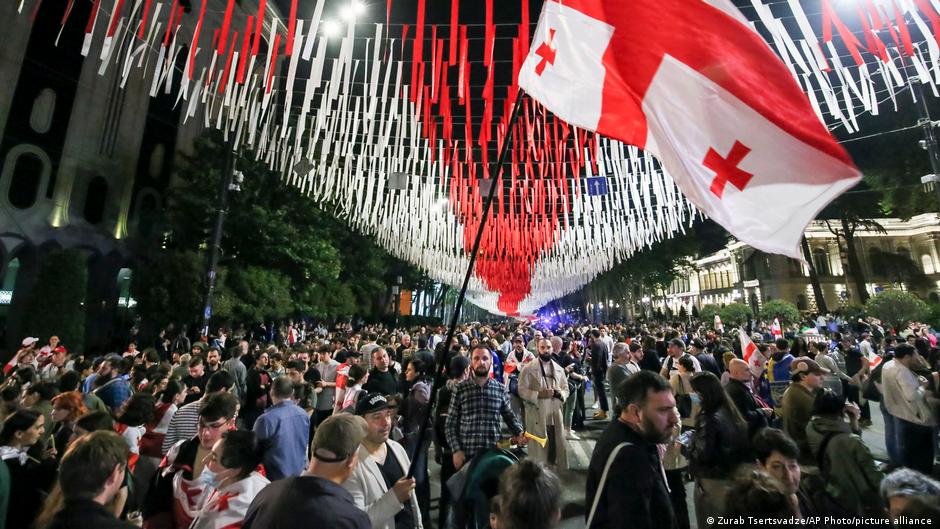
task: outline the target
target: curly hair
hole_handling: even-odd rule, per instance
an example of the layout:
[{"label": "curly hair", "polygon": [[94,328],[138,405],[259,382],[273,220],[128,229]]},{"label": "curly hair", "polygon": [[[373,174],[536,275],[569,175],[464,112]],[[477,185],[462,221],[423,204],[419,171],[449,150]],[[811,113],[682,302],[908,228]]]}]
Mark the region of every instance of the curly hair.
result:
[{"label": "curly hair", "polygon": [[155,412],[155,398],[152,394],[140,392],[131,396],[125,403],[123,412],[117,417],[117,421],[128,426],[141,426],[153,420]]},{"label": "curly hair", "polygon": [[740,517],[753,516],[789,518],[795,514],[789,495],[773,477],[761,471],[753,471],[750,475],[740,478],[733,483],[726,496],[726,509],[725,514],[730,517]]}]

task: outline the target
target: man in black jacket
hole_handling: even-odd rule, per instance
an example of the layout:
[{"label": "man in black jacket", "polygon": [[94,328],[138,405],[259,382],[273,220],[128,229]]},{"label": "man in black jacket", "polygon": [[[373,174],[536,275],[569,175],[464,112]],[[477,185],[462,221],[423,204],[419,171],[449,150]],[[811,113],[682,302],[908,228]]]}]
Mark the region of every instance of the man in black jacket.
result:
[{"label": "man in black jacket", "polygon": [[678,421],[678,416],[675,412],[675,401],[668,382],[660,375],[644,370],[631,376],[619,388],[618,399],[624,406],[619,416],[610,423],[595,446],[588,471],[586,487],[586,503],[588,507],[589,529],[672,529],[677,525],[657,445],[668,441]]},{"label": "man in black jacket", "polygon": [[758,431],[769,426],[769,420],[774,416],[774,411],[756,396],[750,385],[752,377],[748,364],[742,360],[736,358],[730,362],[728,367],[729,381],[724,388],[748,425],[748,437],[752,438]]},{"label": "man in black jacket", "polygon": [[313,455],[308,470],[304,474],[276,481],[264,488],[252,501],[242,525],[242,529],[291,529],[299,527],[321,527],[334,529],[371,529],[371,524],[368,515],[356,506],[349,492],[340,486],[352,473],[358,462],[357,449],[366,435],[365,419],[351,414],[339,414],[331,416],[318,426],[312,448]]},{"label": "man in black jacket", "polygon": [[123,486],[127,460],[129,453],[127,444],[118,434],[108,431],[97,431],[79,438],[69,448],[60,465],[58,480],[65,503],[63,509],[54,516],[49,529],[133,529],[135,526],[117,519],[105,506],[111,502]]},{"label": "man in black jacket", "polygon": [[596,397],[599,403],[600,409],[594,414],[593,418],[602,420],[607,419],[607,413],[609,409],[609,405],[605,387],[606,373],[610,363],[610,351],[605,342],[601,339],[599,330],[592,330],[590,348],[592,377],[594,381],[594,388]]}]

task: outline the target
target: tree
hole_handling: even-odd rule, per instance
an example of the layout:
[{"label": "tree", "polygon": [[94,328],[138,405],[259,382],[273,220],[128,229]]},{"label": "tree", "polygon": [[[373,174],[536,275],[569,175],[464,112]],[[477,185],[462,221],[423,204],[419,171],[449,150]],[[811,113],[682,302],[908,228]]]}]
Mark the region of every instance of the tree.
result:
[{"label": "tree", "polygon": [[202,312],[204,302],[206,262],[203,255],[193,250],[169,250],[157,254],[151,262],[139,267],[137,272],[132,276],[132,291],[137,302],[135,310],[144,322],[151,322],[158,326],[162,326],[172,322],[186,324],[196,321]]},{"label": "tree", "polygon": [[731,303],[720,309],[719,314],[724,325],[738,326],[743,325],[752,314],[750,307],[745,304],[739,303]]},{"label": "tree", "polygon": [[85,321],[84,303],[88,278],[86,258],[80,250],[52,250],[42,262],[37,277],[36,285],[31,291],[25,305],[22,331],[25,335],[38,337],[43,340],[54,334],[59,336],[61,342],[74,352],[82,352],[84,347]]},{"label": "tree", "polygon": [[228,318],[244,322],[258,322],[287,317],[293,311],[293,305],[290,300],[290,279],[280,272],[255,266],[228,269],[221,278],[221,288],[214,304],[215,314],[221,318]]},{"label": "tree", "polygon": [[[892,134],[873,134],[860,137],[840,133],[840,138],[853,140],[843,144],[863,173],[866,184],[880,193],[877,203],[866,200],[864,196],[858,198],[861,202],[861,207],[869,209],[868,217],[874,217],[885,213],[905,219],[921,213],[936,211],[937,206],[934,194],[920,192],[920,177],[932,172],[928,155],[919,145],[922,135],[921,127],[909,128],[919,122],[916,109],[909,98],[894,111],[873,116],[867,113],[858,114],[860,130],[892,131]],[[940,114],[940,100],[928,96],[925,100],[934,119]],[[909,91],[905,90],[903,98],[909,97]]]},{"label": "tree", "polygon": [[856,246],[856,233],[860,230],[874,231],[880,233],[886,233],[884,227],[871,217],[884,213],[878,206],[881,195],[877,190],[871,189],[864,180],[851,191],[852,195],[844,194],[828,205],[821,214],[828,229],[836,237],[840,252],[846,254],[847,276],[851,277],[854,288],[857,293],[857,302],[864,304],[869,298],[864,274]]},{"label": "tree", "polygon": [[781,324],[789,324],[801,322],[801,314],[795,305],[787,301],[780,299],[775,299],[764,302],[758,316],[765,321],[772,321],[775,317],[780,319]]},{"label": "tree", "polygon": [[923,320],[929,316],[929,307],[925,302],[913,294],[907,292],[895,290],[888,290],[880,293],[870,299],[866,306],[868,314],[899,330],[903,329],[911,322]]},{"label": "tree", "polygon": [[[238,193],[230,193],[222,246],[221,266],[228,269],[236,288],[227,293],[244,298],[245,302],[224,297],[221,315],[227,311],[234,317],[254,316],[266,311],[287,315],[296,313],[323,317],[359,315],[377,317],[386,310],[390,288],[398,275],[403,277],[403,289],[426,280],[426,276],[407,263],[395,259],[365,236],[357,233],[323,209],[330,206],[317,204],[283,181],[280,176],[252,158],[238,156],[235,165],[245,176]],[[223,152],[220,139],[210,134],[196,142],[194,154],[183,161],[179,174],[183,184],[172,189],[168,206],[168,235],[165,245],[171,250],[203,252],[208,245],[215,216],[215,199],[221,176]],[[269,292],[254,292],[250,289],[284,285],[286,278],[288,307],[273,303]],[[247,300],[265,300],[263,308],[252,308]],[[273,273],[261,275],[257,270],[266,270]],[[203,275],[207,263],[203,257]],[[256,269],[248,274],[249,266]]]},{"label": "tree", "polygon": [[703,306],[699,313],[701,319],[707,327],[713,324],[715,315],[719,313],[720,309],[717,305],[709,304],[704,306]]},{"label": "tree", "polygon": [[914,262],[910,255],[884,251],[874,247],[870,257],[872,270],[876,275],[887,278],[899,288],[903,286],[916,291],[923,291],[931,288],[932,283],[918,264]]},{"label": "tree", "polygon": [[814,262],[811,250],[807,240],[804,235],[801,240],[802,249],[807,262],[810,280],[816,301],[817,311],[824,314],[828,312],[828,308],[821,286],[816,265]]}]

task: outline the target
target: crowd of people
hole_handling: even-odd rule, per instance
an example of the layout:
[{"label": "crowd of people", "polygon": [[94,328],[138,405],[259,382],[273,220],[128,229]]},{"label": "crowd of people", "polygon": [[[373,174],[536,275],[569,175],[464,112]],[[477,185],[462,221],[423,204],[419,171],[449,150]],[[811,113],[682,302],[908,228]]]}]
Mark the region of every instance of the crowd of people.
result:
[{"label": "crowd of people", "polygon": [[[561,473],[568,468],[567,444],[591,423],[604,427],[591,458],[584,499],[589,528],[666,527],[706,527],[722,517],[773,514],[811,521],[818,516],[934,516],[940,499],[940,485],[931,478],[937,444],[940,350],[931,328],[917,324],[896,334],[873,321],[846,322],[822,315],[801,328],[768,323],[726,330],[719,322],[625,322],[610,324],[523,322],[461,325],[447,348],[444,327],[389,329],[382,326],[261,326],[249,333],[244,327],[199,337],[167,329],[151,345],[131,341],[124,350],[93,357],[73,354],[54,335],[44,344],[29,336],[3,369],[0,409],[0,528],[68,528],[93,520],[105,527],[142,526],[155,529],[291,528],[322,520],[326,527],[409,529],[440,527],[553,527],[561,517]],[[505,439],[526,453],[521,462],[508,466],[484,508],[493,515],[482,521],[470,514],[455,485]],[[884,419],[888,466],[877,463],[859,433],[871,424],[871,408],[877,404]],[[431,459],[439,465],[441,488],[436,518],[431,517]],[[694,514],[687,509],[686,484],[692,482]]]},{"label": "crowd of people", "polygon": [[[612,361],[605,373],[614,394],[613,418],[596,445],[589,469],[586,495],[590,528],[689,527],[693,515],[698,527],[775,520],[779,523],[828,528],[848,519],[869,527],[887,520],[940,520],[940,484],[933,479],[940,394],[940,351],[934,331],[921,323],[902,330],[886,330],[874,319],[846,322],[835,316],[822,316],[788,329],[775,322],[725,331],[718,320],[711,327],[677,325],[648,329],[618,326],[610,330],[621,340],[610,346]],[[862,438],[862,429],[870,427],[873,404],[881,408],[888,461],[878,462]],[[605,368],[592,351],[593,374],[599,386]],[[689,513],[686,489],[692,481],[694,514]],[[598,386],[599,416],[609,411]]]}]

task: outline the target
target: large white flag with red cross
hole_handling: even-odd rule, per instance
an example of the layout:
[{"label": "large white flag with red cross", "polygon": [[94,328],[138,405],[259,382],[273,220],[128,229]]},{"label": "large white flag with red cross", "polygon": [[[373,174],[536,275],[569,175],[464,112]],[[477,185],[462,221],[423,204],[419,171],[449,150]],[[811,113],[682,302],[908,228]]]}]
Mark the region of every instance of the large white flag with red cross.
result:
[{"label": "large white flag with red cross", "polygon": [[640,147],[655,155],[691,201],[740,240],[764,251],[800,258],[799,243],[806,225],[828,202],[859,181],[861,174],[815,114],[808,100],[783,63],[729,0],[546,0],[531,49],[519,73],[519,87],[567,122]]}]

